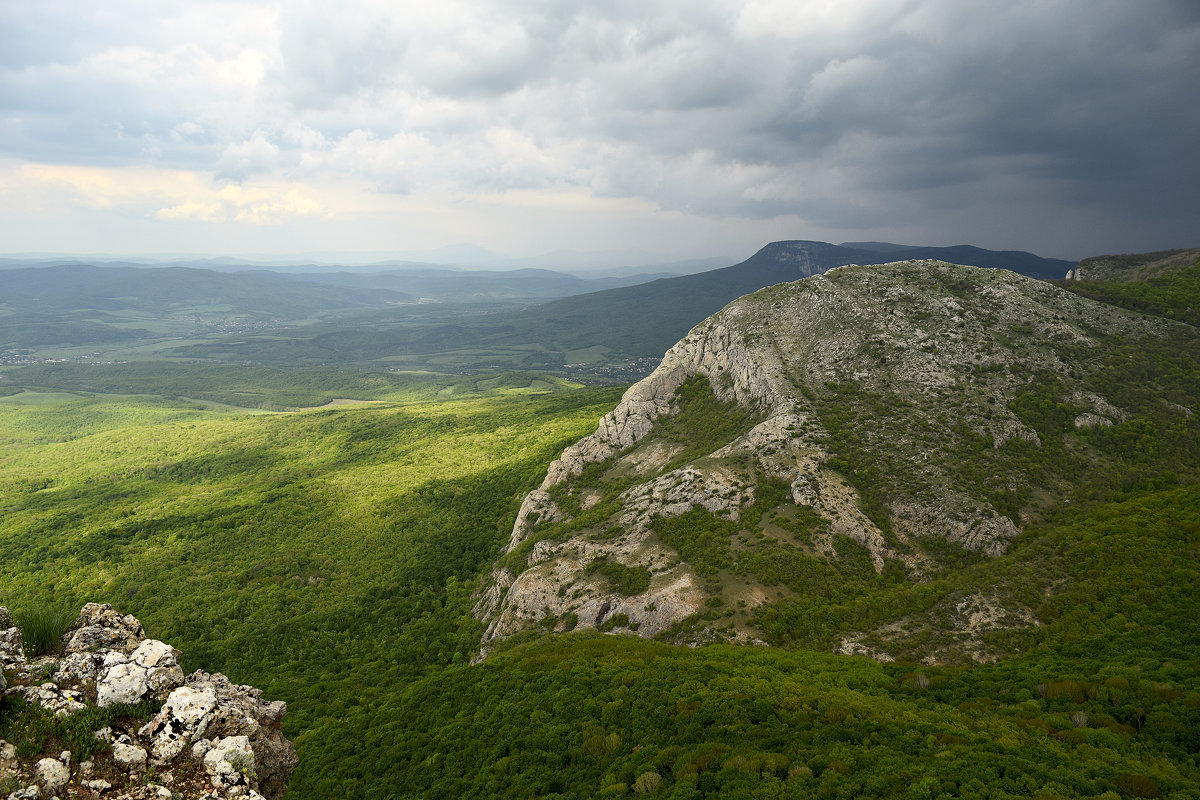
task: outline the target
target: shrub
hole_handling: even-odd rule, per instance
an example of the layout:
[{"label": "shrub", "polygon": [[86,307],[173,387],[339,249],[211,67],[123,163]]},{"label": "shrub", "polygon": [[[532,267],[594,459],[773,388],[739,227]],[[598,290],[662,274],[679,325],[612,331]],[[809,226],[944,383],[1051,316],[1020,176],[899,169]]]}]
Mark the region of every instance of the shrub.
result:
[{"label": "shrub", "polygon": [[659,773],[651,771],[641,774],[634,783],[634,791],[640,794],[648,794],[653,792],[658,788],[662,781],[662,777]]},{"label": "shrub", "polygon": [[600,574],[607,578],[614,591],[624,596],[634,596],[645,592],[649,587],[651,580],[651,574],[645,567],[639,566],[632,567],[616,562],[605,559],[598,559],[591,562],[586,570],[588,574]]}]

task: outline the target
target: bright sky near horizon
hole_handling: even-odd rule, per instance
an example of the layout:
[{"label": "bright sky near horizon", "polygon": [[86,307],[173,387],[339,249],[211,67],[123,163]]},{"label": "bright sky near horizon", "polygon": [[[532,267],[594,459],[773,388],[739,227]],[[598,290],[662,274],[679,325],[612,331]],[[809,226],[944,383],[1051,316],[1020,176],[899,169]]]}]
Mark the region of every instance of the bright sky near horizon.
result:
[{"label": "bright sky near horizon", "polygon": [[1200,245],[1200,2],[1193,0],[796,0],[483,0],[314,2],[9,0],[0,5],[0,252],[216,253],[407,252],[466,242],[519,257],[559,249],[637,251],[661,261],[717,254],[742,259],[770,240],[793,238],[975,245],[1065,257]]}]

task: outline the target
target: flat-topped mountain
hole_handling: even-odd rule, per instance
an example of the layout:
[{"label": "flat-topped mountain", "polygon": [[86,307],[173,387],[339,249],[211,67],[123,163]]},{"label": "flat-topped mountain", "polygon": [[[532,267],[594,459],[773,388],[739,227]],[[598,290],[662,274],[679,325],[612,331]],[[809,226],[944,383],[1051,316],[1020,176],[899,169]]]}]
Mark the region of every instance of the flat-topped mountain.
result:
[{"label": "flat-topped mountain", "polygon": [[537,339],[567,349],[601,346],[631,356],[658,356],[693,326],[736,298],[774,284],[818,275],[829,269],[850,264],[872,265],[911,259],[939,259],[973,266],[1008,269],[1036,278],[1061,278],[1075,265],[1071,262],[1044,258],[1022,251],[992,251],[970,246],[940,247],[912,247],[895,245],[893,250],[852,247],[816,241],[792,240],[769,243],[745,261],[724,268],[565,298],[532,309],[511,321],[512,331],[505,336],[513,340]]},{"label": "flat-topped mountain", "polygon": [[[1200,334],[1194,328],[1101,304],[1015,273],[922,260],[871,266],[848,266],[741,297],[699,325],[667,352],[655,373],[633,386],[593,434],[568,448],[525,500],[489,590],[475,610],[488,623],[482,650],[524,629],[598,628],[681,642],[720,640],[779,642],[804,640],[805,615],[871,598],[878,610],[848,618],[832,646],[846,652],[988,661],[1003,652],[988,634],[1040,624],[1017,586],[1031,574],[1022,564],[1008,565],[1005,577],[958,579],[962,571],[1002,557],[1025,528],[1070,505],[1094,504],[1140,481],[1163,487],[1194,481],[1200,471],[1195,411],[1199,402]],[[813,250],[770,245],[780,269],[808,270]],[[941,587],[896,605],[876,600],[912,584]],[[953,640],[923,641],[930,629],[954,631]]]}]

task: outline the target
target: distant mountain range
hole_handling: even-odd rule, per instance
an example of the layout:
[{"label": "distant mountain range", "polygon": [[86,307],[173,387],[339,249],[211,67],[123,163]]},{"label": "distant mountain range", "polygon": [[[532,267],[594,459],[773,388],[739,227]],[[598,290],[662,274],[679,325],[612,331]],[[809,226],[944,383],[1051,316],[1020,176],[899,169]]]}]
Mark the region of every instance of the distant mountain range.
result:
[{"label": "distant mountain range", "polygon": [[[766,286],[811,276],[850,263],[867,265],[914,259],[936,259],[973,266],[1009,269],[1034,278],[1063,278],[1075,264],[1019,251],[997,252],[969,246],[921,247],[875,242],[841,245],[812,241],[772,242],[740,264],[699,273],[671,276],[658,272],[589,278],[541,269],[473,270],[407,265],[334,271],[314,266],[236,271],[226,262],[217,270],[178,266],[58,264],[31,268],[12,260],[0,263],[0,348],[129,341],[169,336],[207,339],[172,351],[175,356],[275,365],[387,361],[440,369],[559,369],[576,362],[616,364],[658,357],[693,326],[736,298]],[[450,361],[423,357],[447,353],[463,354]],[[108,355],[113,358],[147,358],[141,353]],[[170,345],[164,339],[155,351],[160,357]]]},{"label": "distant mountain range", "polygon": [[528,269],[539,269],[575,275],[583,278],[624,277],[654,273],[687,274],[715,268],[730,263],[726,256],[712,256],[663,262],[644,252],[630,249],[588,253],[568,250],[559,250],[531,257],[511,258],[469,244],[422,251],[359,253],[316,252],[290,256],[268,255],[220,256],[169,254],[134,256],[101,254],[12,253],[0,256],[0,270],[70,263],[112,267],[188,267],[226,272],[262,269],[292,273],[333,272],[375,273],[397,269],[480,270],[510,271]]},{"label": "distant mountain range", "polygon": [[376,272],[314,272],[291,276],[306,282],[356,289],[381,289],[400,293],[424,301],[451,302],[484,302],[490,300],[514,300],[551,299],[633,285],[677,275],[669,272],[631,274],[624,277],[602,277],[590,278],[544,269],[486,270],[464,270],[433,267],[398,267]]},{"label": "distant mountain range", "polygon": [[1008,269],[1030,277],[1042,279],[1063,278],[1075,263],[1045,258],[1024,251],[992,251],[965,245],[950,247],[919,247],[874,243],[851,247],[823,242],[798,240],[769,243],[748,259],[730,267],[555,300],[510,318],[514,337],[554,342],[560,349],[571,350],[600,345],[634,358],[660,355],[694,325],[738,297],[769,285],[801,279],[847,264],[871,265],[914,259],[933,259],[971,266]]},{"label": "distant mountain range", "polygon": [[460,270],[441,268],[398,268],[377,272],[304,272],[296,274],[266,270],[228,271],[190,267],[106,264],[102,266],[71,262],[21,267],[10,264],[0,275],[0,348],[127,341],[169,333],[179,335],[200,326],[227,326],[233,323],[294,322],[420,303],[525,304],[637,283],[662,277],[663,273],[597,278],[587,278],[544,270]]}]

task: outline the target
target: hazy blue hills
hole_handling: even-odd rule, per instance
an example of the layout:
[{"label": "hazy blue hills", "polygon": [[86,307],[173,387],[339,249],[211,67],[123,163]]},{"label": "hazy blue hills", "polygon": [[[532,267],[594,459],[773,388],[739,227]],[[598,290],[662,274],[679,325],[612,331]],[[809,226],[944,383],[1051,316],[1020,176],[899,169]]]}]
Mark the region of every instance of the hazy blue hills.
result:
[{"label": "hazy blue hills", "polygon": [[307,282],[351,288],[376,288],[407,293],[425,301],[454,302],[476,302],[502,299],[507,300],[554,299],[642,283],[674,275],[670,273],[637,274],[621,277],[587,278],[546,269],[529,268],[510,270],[458,270],[431,266],[397,268],[368,273],[344,271],[307,273],[294,277]]},{"label": "hazy blue hills", "polygon": [[876,264],[913,259],[936,259],[965,265],[1008,269],[1035,278],[1061,278],[1074,266],[1071,262],[1043,258],[1022,251],[997,252],[969,246],[941,247],[914,247],[896,246],[897,250],[860,249],[813,241],[779,241],[767,245],[743,262],[726,268],[650,282],[646,284],[569,297],[554,301],[505,320],[512,325],[512,338],[551,343],[566,351],[598,346],[632,357],[649,357],[662,353],[696,324],[736,298],[770,285],[809,277],[846,264]]},{"label": "hazy blue hills", "polygon": [[40,310],[74,310],[83,308],[114,311],[132,309],[148,313],[165,313],[184,306],[209,305],[229,305],[229,310],[239,313],[288,316],[336,308],[375,306],[390,302],[410,301],[412,296],[399,290],[387,290],[381,295],[377,287],[320,287],[280,274],[263,271],[228,273],[182,267],[145,268],[96,266],[84,264],[63,264],[52,266],[8,270],[3,273],[3,300],[11,304],[36,304]]},{"label": "hazy blue hills", "polygon": [[389,304],[411,302],[410,296],[400,291],[317,285],[270,273],[226,273],[178,267],[152,269],[129,267],[99,267],[82,264],[62,264],[42,267],[9,269],[0,274],[0,347],[28,348],[64,344],[78,345],[136,340],[203,330],[230,330],[234,325],[265,324],[275,320],[305,318],[328,312],[383,307]]},{"label": "hazy blue hills", "polygon": [[[0,348],[31,348],[141,342],[171,338],[238,334],[286,324],[309,325],[354,313],[430,303],[481,305],[492,310],[649,280],[659,275],[587,278],[539,269],[504,271],[409,267],[369,273],[345,271],[301,271],[294,273],[262,269],[235,271],[182,266],[107,263],[98,265],[70,262],[7,262],[0,274]],[[122,351],[112,357],[125,360],[130,354]]]},{"label": "hazy blue hills", "polygon": [[848,263],[871,264],[928,257],[973,266],[1007,268],[1037,278],[1062,278],[1074,264],[1018,251],[997,252],[964,245],[946,248],[870,243],[851,246],[811,241],[772,242],[738,265],[670,278],[638,273],[596,278],[539,269],[439,269],[424,265],[376,265],[379,270],[284,268],[246,270],[65,263],[35,268],[9,266],[0,273],[0,348],[52,348],[46,352],[19,355],[16,364],[39,358],[81,357],[61,348],[90,346],[86,355],[104,360],[142,360],[165,357],[282,366],[357,363],[446,371],[537,369],[633,379],[647,372],[656,358],[696,324],[737,297],[777,283],[798,280]]}]

